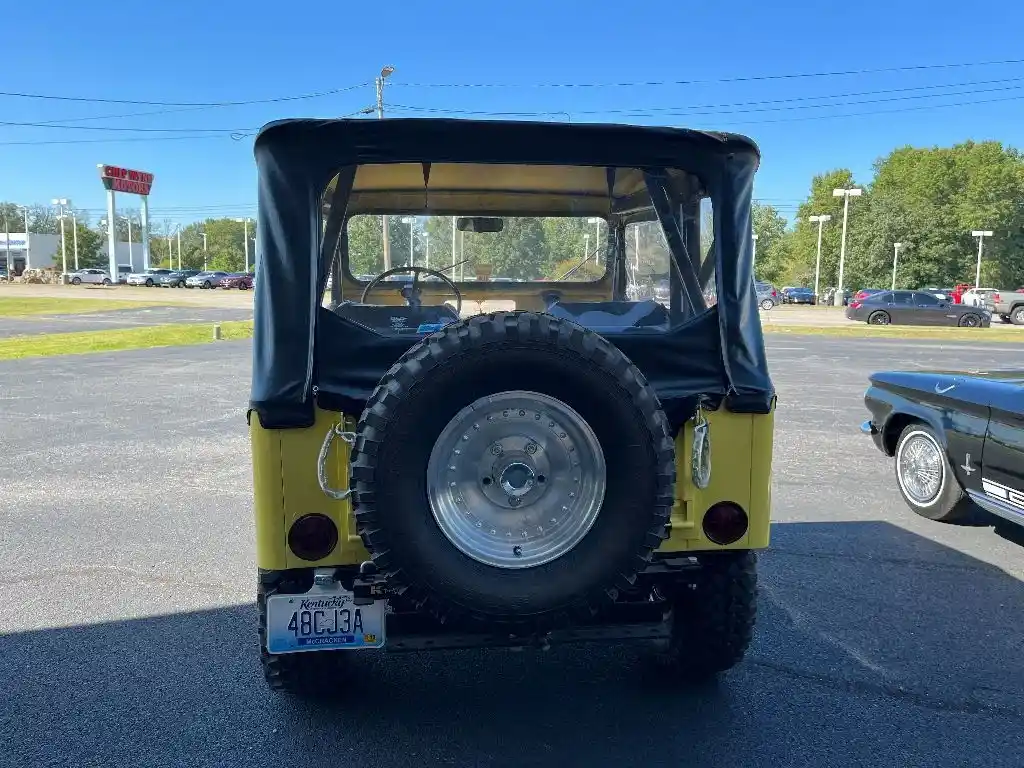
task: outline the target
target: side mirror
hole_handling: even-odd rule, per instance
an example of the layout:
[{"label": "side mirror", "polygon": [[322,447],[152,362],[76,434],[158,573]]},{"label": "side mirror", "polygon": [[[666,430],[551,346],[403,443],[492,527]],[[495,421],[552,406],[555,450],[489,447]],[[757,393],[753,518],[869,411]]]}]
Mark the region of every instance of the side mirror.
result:
[{"label": "side mirror", "polygon": [[503,231],[503,219],[498,217],[458,217],[456,224],[457,230],[463,232],[494,233]]}]

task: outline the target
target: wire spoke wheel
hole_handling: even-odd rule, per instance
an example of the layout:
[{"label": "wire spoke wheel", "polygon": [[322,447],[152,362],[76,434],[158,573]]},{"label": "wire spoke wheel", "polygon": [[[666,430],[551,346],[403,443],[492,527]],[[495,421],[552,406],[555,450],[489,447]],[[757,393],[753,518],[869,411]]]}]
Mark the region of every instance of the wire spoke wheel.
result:
[{"label": "wire spoke wheel", "polygon": [[934,502],[941,492],[944,472],[943,458],[937,445],[925,435],[918,433],[908,438],[901,447],[898,463],[899,478],[905,492],[913,501],[922,506],[926,506]]},{"label": "wire spoke wheel", "polygon": [[430,508],[439,527],[455,547],[474,560],[498,568],[519,569],[537,567],[563,556],[582,540],[598,517],[606,490],[606,462],[598,438],[582,416],[565,403],[547,395],[525,391],[509,391],[483,397],[464,408],[445,426],[431,453],[427,470],[427,486]]}]

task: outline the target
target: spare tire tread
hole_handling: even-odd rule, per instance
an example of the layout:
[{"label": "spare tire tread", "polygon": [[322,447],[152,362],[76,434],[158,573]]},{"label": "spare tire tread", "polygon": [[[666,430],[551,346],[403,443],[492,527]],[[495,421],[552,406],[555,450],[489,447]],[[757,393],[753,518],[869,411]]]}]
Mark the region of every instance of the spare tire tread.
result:
[{"label": "spare tire tread", "polygon": [[[553,316],[524,311],[482,314],[435,332],[408,350],[384,375],[369,399],[357,427],[357,436],[351,458],[351,480],[354,486],[353,509],[357,531],[377,568],[386,576],[390,585],[419,609],[428,611],[442,622],[465,619],[486,624],[512,627],[527,624],[534,630],[563,625],[574,618],[590,618],[605,603],[616,600],[620,592],[634,586],[638,575],[650,562],[654,551],[668,535],[676,478],[675,447],[670,428],[658,398],[640,371],[612,344],[595,332]],[[607,583],[599,585],[560,610],[525,616],[486,616],[444,598],[426,584],[415,582],[394,558],[386,526],[380,523],[376,499],[375,478],[379,451],[387,428],[391,425],[395,406],[433,370],[442,364],[457,366],[460,355],[483,345],[505,340],[512,342],[543,340],[598,364],[614,375],[641,414],[654,453],[656,469],[654,505],[648,512],[650,525],[641,547]]]}]

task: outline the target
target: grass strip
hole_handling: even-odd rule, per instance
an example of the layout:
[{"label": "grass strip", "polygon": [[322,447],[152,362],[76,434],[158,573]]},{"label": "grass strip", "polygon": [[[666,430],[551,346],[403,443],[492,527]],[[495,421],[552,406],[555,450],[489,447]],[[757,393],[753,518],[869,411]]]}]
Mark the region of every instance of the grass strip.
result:
[{"label": "grass strip", "polygon": [[[51,334],[25,335],[0,339],[0,360],[84,354],[161,347],[184,346],[209,343],[213,342],[213,323],[161,325],[137,328]],[[228,321],[219,323],[224,341],[252,338],[253,321]]]},{"label": "grass strip", "polygon": [[872,326],[865,323],[845,326],[786,325],[776,322],[762,324],[763,333],[771,334],[811,335],[850,338],[871,338],[986,343],[1013,343],[1024,344],[1024,331],[1009,327],[979,328],[900,326]]},{"label": "grass strip", "polygon": [[141,301],[106,300],[98,299],[30,297],[26,298],[0,297],[0,317],[14,317],[40,315],[51,315],[82,314],[125,309],[134,309],[155,306],[160,304]]}]

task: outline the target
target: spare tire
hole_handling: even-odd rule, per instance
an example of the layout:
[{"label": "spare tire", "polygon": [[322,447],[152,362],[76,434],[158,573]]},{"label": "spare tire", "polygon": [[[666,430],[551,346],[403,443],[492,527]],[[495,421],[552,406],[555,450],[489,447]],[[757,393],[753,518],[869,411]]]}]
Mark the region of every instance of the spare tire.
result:
[{"label": "spare tire", "polygon": [[541,629],[574,617],[585,617],[632,585],[666,534],[674,500],[675,446],[659,400],[639,370],[613,345],[597,334],[565,320],[529,312],[500,312],[456,322],[416,344],[389,370],[370,397],[359,421],[351,463],[357,530],[377,567],[401,594],[442,621],[467,619],[480,623]]}]

